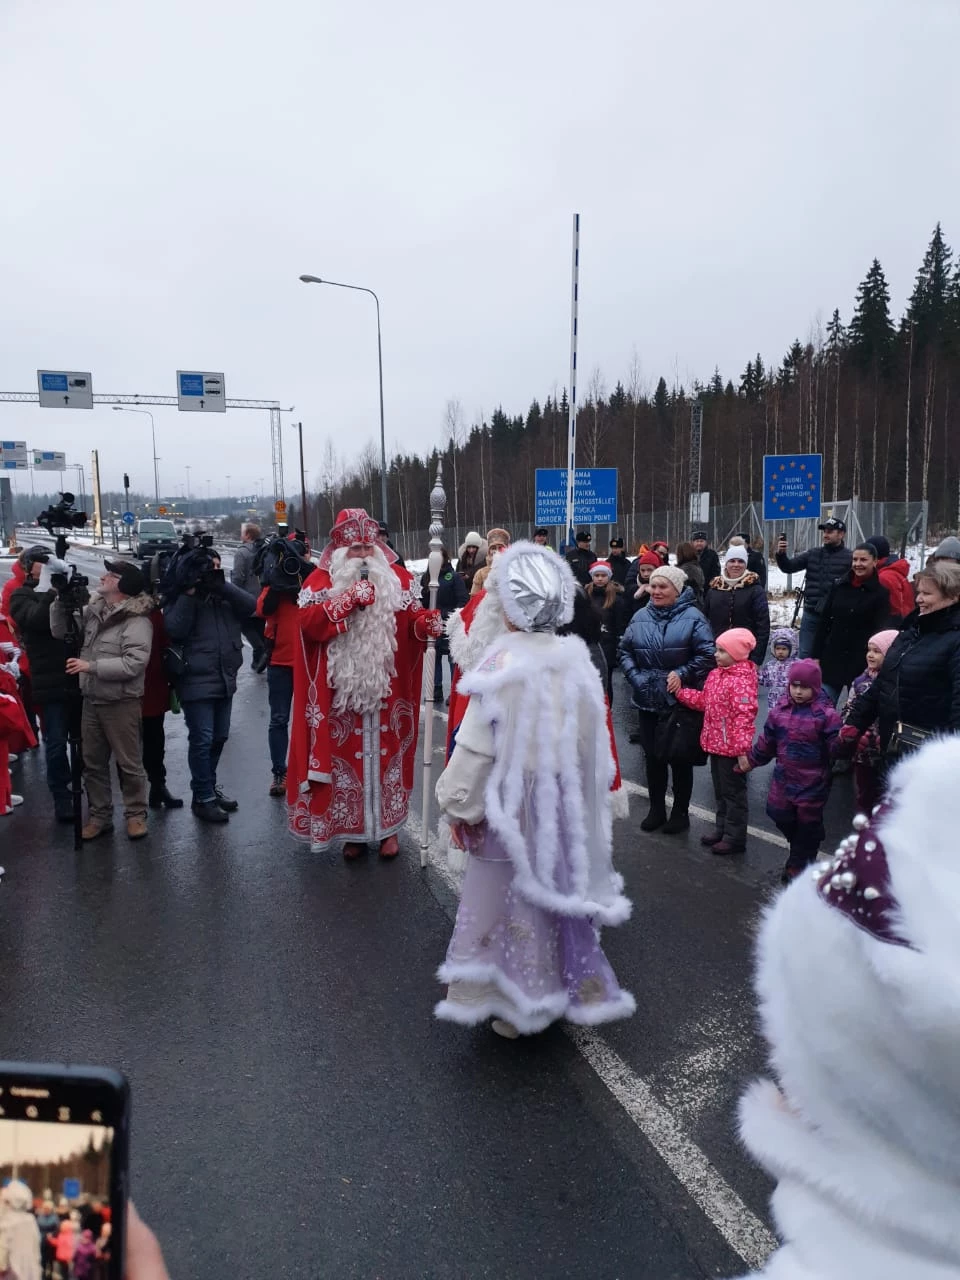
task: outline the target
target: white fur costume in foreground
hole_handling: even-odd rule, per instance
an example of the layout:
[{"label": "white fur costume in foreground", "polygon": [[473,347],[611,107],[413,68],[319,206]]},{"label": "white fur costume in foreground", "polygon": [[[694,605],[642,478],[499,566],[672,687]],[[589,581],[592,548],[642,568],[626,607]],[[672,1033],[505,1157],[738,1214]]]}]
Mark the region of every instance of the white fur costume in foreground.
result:
[{"label": "white fur costume in foreground", "polygon": [[778,1088],[771,1081],[754,1084],[741,1103],[741,1133],[746,1146],[778,1183],[771,1206],[784,1244],[760,1274],[772,1280],[960,1280],[960,851],[952,800],[960,769],[960,738],[932,743],[897,767],[890,790],[891,808],[876,819],[876,836],[886,853],[891,894],[897,905],[890,918],[906,946],[879,939],[840,911],[809,876],[802,877],[778,899],[765,918],[759,944],[757,985]]}]

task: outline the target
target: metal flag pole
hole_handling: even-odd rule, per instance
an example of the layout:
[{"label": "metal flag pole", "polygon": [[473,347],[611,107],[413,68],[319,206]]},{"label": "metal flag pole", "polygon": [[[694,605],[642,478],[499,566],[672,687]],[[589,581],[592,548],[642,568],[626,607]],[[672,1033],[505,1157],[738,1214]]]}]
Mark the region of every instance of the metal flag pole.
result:
[{"label": "metal flag pole", "polygon": [[573,219],[572,282],[571,311],[571,345],[567,476],[566,505],[566,536],[568,548],[574,545],[574,494],[576,459],[576,425],[577,403],[576,393],[579,291],[579,248],[580,222],[579,213],[574,213]]},{"label": "metal flag pole", "polygon": [[[421,838],[420,855],[421,869],[426,867],[431,828],[432,766],[435,700],[434,696],[437,655],[435,638],[431,637],[428,643],[423,670],[423,703],[425,707],[423,746],[423,788],[421,810]],[[429,607],[436,610],[439,584],[439,575],[443,561],[441,547],[446,496],[442,481],[442,461],[438,460],[436,481],[430,495],[431,523],[430,555],[428,561]]]}]

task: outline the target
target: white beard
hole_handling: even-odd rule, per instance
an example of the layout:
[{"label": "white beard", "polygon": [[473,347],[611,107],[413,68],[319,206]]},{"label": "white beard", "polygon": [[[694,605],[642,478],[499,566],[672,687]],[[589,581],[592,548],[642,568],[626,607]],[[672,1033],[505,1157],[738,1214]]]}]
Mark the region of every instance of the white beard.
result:
[{"label": "white beard", "polygon": [[367,560],[347,559],[347,548],[339,548],[331,557],[331,595],[337,596],[358,581],[363,568],[367,568],[369,579],[377,591],[374,603],[362,610],[356,608],[349,618],[347,630],[330,641],[327,647],[327,683],[334,693],[332,704],[334,712],[350,711],[359,714],[374,713],[387,696],[396,671],[395,656],[397,649],[395,613],[401,608],[401,587],[396,575],[378,548]]}]

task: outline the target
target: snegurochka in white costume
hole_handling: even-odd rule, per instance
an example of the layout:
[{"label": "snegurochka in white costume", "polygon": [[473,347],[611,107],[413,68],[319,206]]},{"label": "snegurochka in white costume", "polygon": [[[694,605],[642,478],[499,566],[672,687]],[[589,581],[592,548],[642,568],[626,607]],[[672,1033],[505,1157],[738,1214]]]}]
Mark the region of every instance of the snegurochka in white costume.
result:
[{"label": "snegurochka in white costume", "polygon": [[468,854],[462,897],[446,960],[437,973],[449,990],[435,1010],[438,1017],[470,1026],[493,1017],[493,1030],[508,1037],[539,1032],[558,1019],[591,1025],[629,1016],[635,1011],[634,998],[620,987],[599,942],[598,926],[621,924],[632,911],[612,862],[611,783],[615,774],[602,684],[582,639],[555,636],[556,629],[571,621],[576,583],[569,566],[549,549],[521,541],[502,554],[490,583],[505,617],[507,633],[494,641],[478,667],[464,675],[460,688],[470,699],[449,764],[437,783],[437,798],[454,847]]},{"label": "snegurochka in white costume", "polygon": [[755,1083],[740,1105],[742,1141],[778,1184],[771,1203],[783,1244],[758,1275],[767,1280],[960,1280],[960,862],[952,797],[960,772],[960,737],[934,741],[906,759],[891,775],[885,804],[854,819],[854,833],[782,894],[767,914],[759,940],[757,984],[775,1080]]}]

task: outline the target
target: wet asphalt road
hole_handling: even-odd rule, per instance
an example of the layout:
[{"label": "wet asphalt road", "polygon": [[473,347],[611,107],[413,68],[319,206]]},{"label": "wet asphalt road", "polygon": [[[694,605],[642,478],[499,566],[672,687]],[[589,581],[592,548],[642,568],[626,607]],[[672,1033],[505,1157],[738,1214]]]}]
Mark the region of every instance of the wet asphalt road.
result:
[{"label": "wet asphalt road", "polygon": [[[71,832],[52,821],[38,752],[16,765],[15,784],[28,801],[0,825],[0,852],[8,873],[0,894],[0,1052],[4,1057],[104,1062],[128,1072],[134,1099],[132,1183],[142,1211],[159,1230],[173,1275],[218,1280],[237,1277],[592,1277],[657,1280],[733,1275],[748,1269],[560,1029],[514,1043],[437,1022],[430,1017],[455,902],[442,875],[419,869],[415,840],[407,836],[395,864],[311,854],[287,837],[282,803],[268,798],[266,681],[243,668],[221,780],[242,806],[226,827],[199,827],[188,811],[151,815],[151,835],[136,846],[117,833],[74,854]],[[616,858],[636,907],[631,922],[604,935],[611,962],[639,1005],[634,1019],[602,1029],[603,1038],[645,1083],[753,1213],[766,1220],[767,1182],[740,1151],[733,1134],[733,1107],[744,1082],[764,1067],[749,984],[751,938],[759,913],[775,886],[784,851],[757,837],[743,859],[715,860],[698,846],[707,823],[696,819],[688,837],[644,836],[637,828],[646,803],[634,794],[630,822],[616,824]],[[188,796],[183,720],[167,717],[171,789]],[[629,712],[615,707],[625,777],[643,783],[639,749],[628,745]],[[839,835],[851,814],[849,780],[835,786],[829,826]],[[764,774],[751,775],[752,825],[773,831],[762,810]],[[710,804],[708,771],[699,770],[694,803]]]}]

